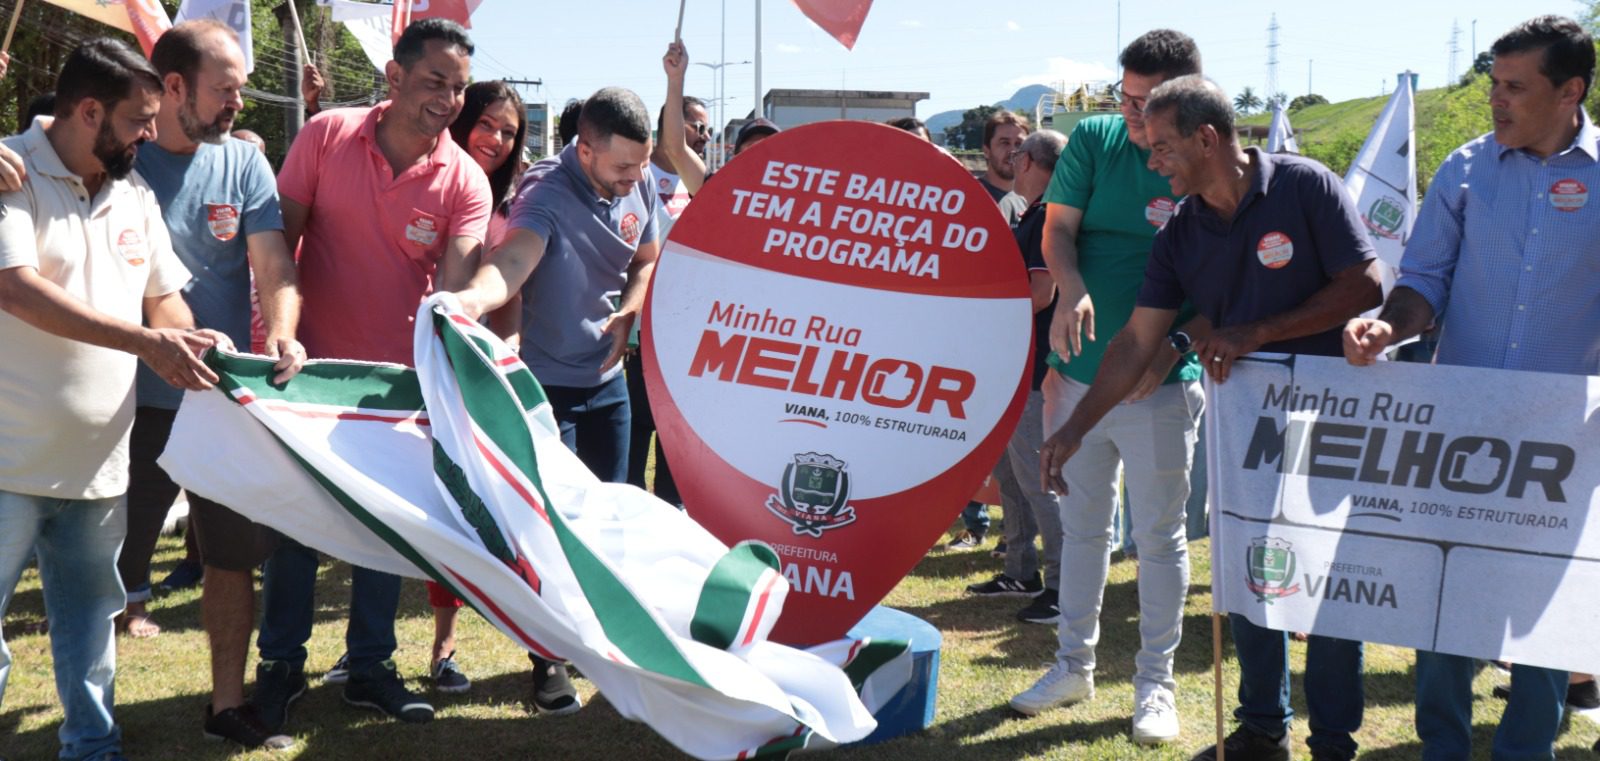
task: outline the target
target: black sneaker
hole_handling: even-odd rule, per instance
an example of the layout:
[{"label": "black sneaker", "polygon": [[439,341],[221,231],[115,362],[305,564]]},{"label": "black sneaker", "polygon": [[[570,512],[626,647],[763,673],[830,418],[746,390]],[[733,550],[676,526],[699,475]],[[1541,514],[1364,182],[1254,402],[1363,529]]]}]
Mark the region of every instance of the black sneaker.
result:
[{"label": "black sneaker", "polygon": [[[1224,739],[1225,758],[1231,761],[1290,761],[1290,739],[1287,733],[1275,739],[1262,735],[1241,726]],[[1215,745],[1203,750],[1194,756],[1192,761],[1215,761],[1217,755]]]},{"label": "black sneaker", "polygon": [[468,692],[472,685],[471,681],[459,668],[453,659],[455,654],[454,649],[450,653],[432,665],[430,673],[435,691],[451,694],[458,694]]},{"label": "black sneaker", "polygon": [[406,688],[397,673],[396,667],[392,660],[385,660],[372,665],[363,672],[351,671],[343,693],[343,700],[350,705],[377,710],[401,721],[409,723],[424,723],[432,720],[434,713],[433,706]]},{"label": "black sneaker", "polygon": [[196,586],[201,583],[203,575],[203,565],[197,560],[184,559],[177,564],[171,572],[156,585],[156,590],[167,593]]},{"label": "black sneaker", "polygon": [[1042,579],[1037,572],[1032,578],[1025,580],[1018,580],[1000,572],[988,581],[970,585],[965,589],[968,593],[981,596],[1035,596],[1044,590]]},{"label": "black sneaker", "polygon": [[203,727],[203,736],[209,740],[220,741],[225,740],[234,742],[246,748],[265,748],[269,750],[288,750],[296,744],[292,737],[269,730],[263,725],[254,707],[248,704],[214,713],[209,703],[205,708],[206,718]]},{"label": "black sneaker", "polygon": [[534,686],[533,701],[537,713],[541,715],[560,716],[576,713],[582,706],[581,700],[568,674],[565,664],[560,662],[547,660],[531,654],[530,659],[533,663],[533,682]]},{"label": "black sneaker", "polygon": [[302,670],[294,667],[286,661],[261,661],[256,667],[256,685],[248,703],[252,706],[263,727],[271,733],[281,729],[286,722],[289,707],[304,694],[307,688],[307,683]]},{"label": "black sneaker", "polygon": [[1024,622],[1043,624],[1053,624],[1058,622],[1060,617],[1059,600],[1059,591],[1051,589],[1045,589],[1033,598],[1030,603],[1016,614],[1017,619]]},{"label": "black sneaker", "polygon": [[1322,747],[1313,747],[1311,750],[1311,761],[1353,761],[1354,757],[1353,754],[1348,754]]},{"label": "black sneaker", "polygon": [[1565,701],[1568,706],[1577,709],[1584,710],[1600,708],[1600,688],[1595,680],[1587,681],[1569,684]]},{"label": "black sneaker", "polygon": [[343,684],[349,681],[349,656],[347,652],[342,654],[324,675],[322,681],[326,684]]}]

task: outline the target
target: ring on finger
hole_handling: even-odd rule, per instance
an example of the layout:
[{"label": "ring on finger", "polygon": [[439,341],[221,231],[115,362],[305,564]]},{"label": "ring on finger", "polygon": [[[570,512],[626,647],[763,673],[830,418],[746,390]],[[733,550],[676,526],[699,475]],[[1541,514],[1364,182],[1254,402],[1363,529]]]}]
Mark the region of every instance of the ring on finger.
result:
[{"label": "ring on finger", "polygon": [[1213,355],[1211,359],[1214,362],[1222,362],[1224,358],[1220,355]]}]

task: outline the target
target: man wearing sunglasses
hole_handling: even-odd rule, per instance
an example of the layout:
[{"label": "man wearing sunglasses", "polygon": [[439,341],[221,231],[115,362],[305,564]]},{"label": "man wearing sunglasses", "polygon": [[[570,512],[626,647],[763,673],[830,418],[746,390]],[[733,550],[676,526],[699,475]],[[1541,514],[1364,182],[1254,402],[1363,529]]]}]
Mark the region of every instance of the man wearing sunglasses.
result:
[{"label": "man wearing sunglasses", "polygon": [[[650,156],[651,172],[653,176],[653,189],[657,194],[664,213],[659,220],[661,239],[665,239],[673,222],[689,203],[692,192],[683,182],[668,152],[666,105],[658,114],[657,133],[658,139]],[[685,144],[694,155],[700,156],[712,132],[709,114],[704,101],[692,96],[683,96],[682,101],[683,131]]]}]

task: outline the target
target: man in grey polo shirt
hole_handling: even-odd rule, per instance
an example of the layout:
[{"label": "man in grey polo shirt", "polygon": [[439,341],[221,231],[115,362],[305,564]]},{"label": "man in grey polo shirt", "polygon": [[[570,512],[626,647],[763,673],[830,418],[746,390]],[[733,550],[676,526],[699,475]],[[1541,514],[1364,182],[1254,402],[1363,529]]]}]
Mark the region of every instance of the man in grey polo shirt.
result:
[{"label": "man in grey polo shirt", "polygon": [[[562,151],[560,167],[516,198],[506,239],[458,295],[463,306],[473,318],[499,306],[518,290],[523,298],[520,355],[543,385],[564,441],[596,476],[610,483],[626,482],[631,414],[620,364],[658,256],[657,227],[658,200],[653,192],[636,192],[648,176],[645,169],[652,148],[648,114],[637,94],[621,88],[604,88],[583,103],[576,142]],[[621,291],[620,304],[614,308],[607,293]]]}]

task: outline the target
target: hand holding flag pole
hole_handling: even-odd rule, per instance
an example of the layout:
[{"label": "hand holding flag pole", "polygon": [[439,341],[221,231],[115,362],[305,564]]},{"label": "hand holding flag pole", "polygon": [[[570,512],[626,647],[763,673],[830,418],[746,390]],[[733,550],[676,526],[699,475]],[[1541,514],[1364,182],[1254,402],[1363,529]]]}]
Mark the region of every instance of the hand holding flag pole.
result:
[{"label": "hand holding flag pole", "polygon": [[680,5],[674,39],[675,42],[681,42],[681,34],[683,23],[685,8],[686,4],[686,0],[680,0]]}]

